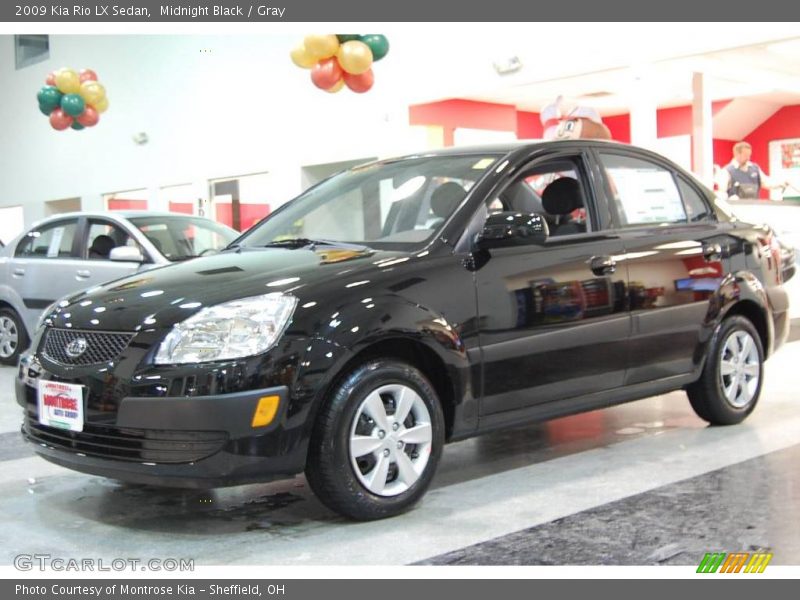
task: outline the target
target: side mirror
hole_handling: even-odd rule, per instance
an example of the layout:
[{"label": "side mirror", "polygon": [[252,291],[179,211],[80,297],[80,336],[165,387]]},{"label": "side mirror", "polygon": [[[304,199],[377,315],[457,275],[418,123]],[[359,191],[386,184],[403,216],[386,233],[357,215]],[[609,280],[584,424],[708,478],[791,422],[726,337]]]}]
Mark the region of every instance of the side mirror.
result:
[{"label": "side mirror", "polygon": [[138,248],[131,246],[118,246],[110,250],[109,258],[111,261],[143,263],[145,259],[141,252]]},{"label": "side mirror", "polygon": [[534,245],[544,244],[548,237],[549,233],[548,225],[541,215],[534,213],[522,213],[510,211],[491,214],[487,219],[482,231],[476,239],[477,249],[484,250],[495,248]]}]

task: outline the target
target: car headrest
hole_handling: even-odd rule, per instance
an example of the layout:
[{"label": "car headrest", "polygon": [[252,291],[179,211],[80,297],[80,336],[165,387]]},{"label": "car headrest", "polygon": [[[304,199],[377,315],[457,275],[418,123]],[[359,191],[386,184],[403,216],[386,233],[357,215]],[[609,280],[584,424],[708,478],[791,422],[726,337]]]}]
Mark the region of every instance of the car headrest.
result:
[{"label": "car headrest", "polygon": [[430,203],[432,211],[437,217],[448,218],[458,206],[466,195],[466,190],[460,185],[454,182],[447,182],[438,186],[432,195]]},{"label": "car headrest", "polygon": [[577,180],[570,177],[562,177],[552,182],[546,187],[542,193],[542,202],[544,210],[551,215],[565,215],[570,213],[583,205],[580,188]]},{"label": "car headrest", "polygon": [[95,254],[106,257],[109,256],[110,252],[116,245],[115,241],[108,235],[101,234],[95,237],[89,250],[90,254]]}]

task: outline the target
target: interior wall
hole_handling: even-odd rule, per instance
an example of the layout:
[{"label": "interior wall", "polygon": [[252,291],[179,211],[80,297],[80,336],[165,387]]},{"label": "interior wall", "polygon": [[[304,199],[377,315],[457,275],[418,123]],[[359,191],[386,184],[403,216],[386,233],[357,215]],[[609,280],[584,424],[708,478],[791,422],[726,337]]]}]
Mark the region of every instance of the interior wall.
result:
[{"label": "interior wall", "polygon": [[[285,201],[300,191],[300,165],[335,162],[367,155],[386,156],[418,150],[418,137],[408,126],[407,105],[402,105],[380,81],[365,95],[345,91],[330,95],[312,85],[308,71],[293,66],[287,53],[297,43],[298,35],[267,34],[248,36],[143,35],[119,36],[50,36],[50,60],[17,71],[14,67],[13,35],[0,35],[0,102],[7,117],[0,132],[0,144],[15,151],[3,155],[0,168],[4,191],[0,206],[23,205],[26,223],[45,216],[45,201],[79,196],[84,210],[103,210],[103,194],[117,190],[146,189],[152,196],[150,204],[155,205],[160,187],[189,183],[206,189],[208,180],[243,173],[271,172],[271,197]],[[80,131],[54,131],[38,109],[35,97],[48,72],[63,66],[94,69],[107,90],[110,106],[96,127]],[[144,145],[134,144],[132,135],[145,131],[150,141]]]},{"label": "interior wall", "polygon": [[769,175],[769,142],[774,140],[800,138],[800,105],[785,106],[765,121],[744,139],[752,145],[752,161],[758,163]]}]

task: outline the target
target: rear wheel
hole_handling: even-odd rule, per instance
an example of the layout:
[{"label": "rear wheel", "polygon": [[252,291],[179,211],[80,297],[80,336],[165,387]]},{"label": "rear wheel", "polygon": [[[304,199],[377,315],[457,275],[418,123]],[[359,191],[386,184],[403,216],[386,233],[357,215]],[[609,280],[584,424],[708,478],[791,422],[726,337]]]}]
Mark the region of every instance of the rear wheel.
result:
[{"label": "rear wheel", "polygon": [[340,514],[359,520],[370,520],[393,516],[407,510],[424,495],[436,469],[444,441],[444,419],[436,392],[421,372],[411,365],[389,359],[371,361],[357,368],[336,388],[328,403],[321,409],[312,438],[306,474],[310,485],[322,502]]},{"label": "rear wheel", "polygon": [[21,319],[14,309],[4,308],[0,310],[0,363],[7,365],[16,365],[19,357],[20,353],[26,349],[29,343],[27,334]]},{"label": "rear wheel", "polygon": [[699,380],[686,389],[691,404],[698,416],[714,425],[729,425],[741,422],[753,411],[759,399],[763,378],[763,350],[760,338],[752,323],[744,317],[736,315],[722,321],[710,345],[705,367]]}]

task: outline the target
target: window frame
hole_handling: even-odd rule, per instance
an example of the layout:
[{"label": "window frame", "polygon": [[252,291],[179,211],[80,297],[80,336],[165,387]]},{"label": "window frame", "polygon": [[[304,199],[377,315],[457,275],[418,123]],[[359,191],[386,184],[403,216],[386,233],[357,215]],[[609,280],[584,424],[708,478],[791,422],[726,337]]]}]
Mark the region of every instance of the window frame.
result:
[{"label": "window frame", "polygon": [[[528,171],[549,162],[572,161],[584,196],[584,207],[587,213],[587,231],[550,237],[545,241],[545,246],[569,243],[595,239],[609,229],[611,221],[603,216],[605,198],[597,194],[597,171],[595,161],[590,149],[576,145],[549,151],[543,154],[539,148],[535,149],[536,154],[526,158],[502,177],[485,195],[481,203],[474,211],[455,246],[457,252],[473,252],[475,248],[475,234],[481,231],[483,225],[476,222],[482,218],[482,208],[486,205],[488,200],[493,199],[500,195],[509,187],[517,182]],[[521,246],[513,248],[529,252],[537,247],[535,246]]]},{"label": "window frame", "polygon": [[[82,234],[82,220],[77,217],[69,217],[41,223],[27,230],[17,243],[14,249],[13,259],[26,259],[39,260],[43,259],[50,260],[73,260],[80,259],[80,241]],[[30,234],[34,232],[69,224],[74,223],[75,229],[70,250],[70,256],[52,256],[31,254],[21,255],[19,253],[21,247],[28,239]]]},{"label": "window frame", "polygon": [[[640,152],[633,148],[627,148],[614,146],[609,148],[593,147],[592,151],[597,170],[597,175],[601,182],[602,194],[609,211],[613,224],[610,229],[619,232],[625,232],[637,230],[652,230],[659,231],[690,227],[705,226],[719,223],[719,217],[716,210],[704,188],[700,188],[691,175],[686,173],[681,169],[660,155]],[[610,188],[605,167],[601,158],[601,154],[612,154],[640,160],[647,162],[666,170],[670,173],[678,191],[686,217],[685,221],[680,221],[665,223],[650,223],[631,225],[623,225],[619,213],[618,203],[606,193]],[[682,180],[701,197],[708,211],[708,218],[693,222],[689,220],[684,197],[678,184]]]}]

